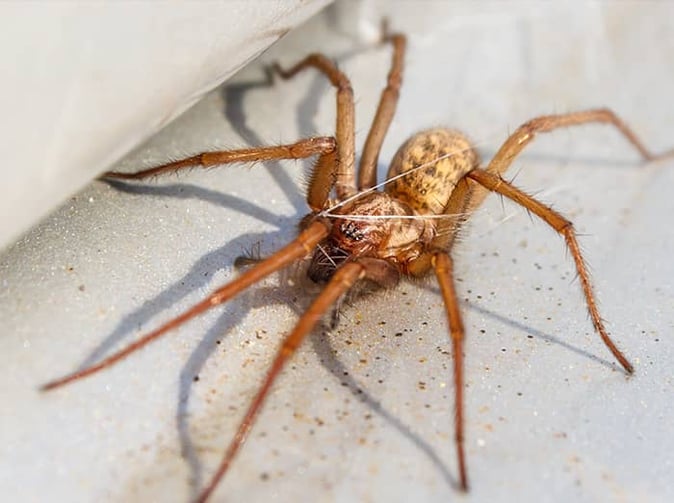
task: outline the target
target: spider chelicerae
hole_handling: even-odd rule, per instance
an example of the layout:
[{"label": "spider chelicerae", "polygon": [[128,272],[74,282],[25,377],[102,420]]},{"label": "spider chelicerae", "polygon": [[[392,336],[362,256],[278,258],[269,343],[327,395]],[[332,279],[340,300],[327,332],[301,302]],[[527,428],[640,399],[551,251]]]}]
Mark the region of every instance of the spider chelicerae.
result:
[{"label": "spider chelicerae", "polygon": [[498,193],[529,210],[562,235],[573,259],[594,328],[626,373],[633,373],[633,366],[608,335],[599,313],[589,276],[570,220],[501,178],[522,150],[540,133],[591,123],[612,124],[647,162],[664,156],[653,155],[619,117],[607,108],[538,117],[527,122],[510,135],[485,168],[468,139],[460,131],[437,128],[415,134],[401,146],[391,162],[386,180],[377,184],[376,171],[380,150],[395,112],[401,86],[406,36],[384,30],[383,41],[393,45],[391,69],[356,169],[354,98],[348,77],[323,54],[311,54],[288,70],[275,65],[272,69],[285,80],[310,67],[322,73],[336,89],[337,115],[335,135],[306,138],[290,144],[204,153],[134,173],[105,172],[106,179],[139,180],[188,168],[277,160],[316,158],[305,197],[311,211],[301,221],[299,235],[283,248],[263,259],[253,261],[236,279],[211,293],[202,301],[125,348],[91,366],[45,384],[43,390],[54,389],[103,370],[203,312],[225,302],[266,277],[298,261],[308,261],[307,274],[312,281],[325,285],[282,343],[209,484],[199,495],[198,501],[205,501],[224,477],[251,430],[275,380],[299,346],[316,325],[354,286],[364,283],[384,288],[392,288],[404,277],[420,277],[435,273],[446,309],[452,346],[455,399],[455,437],[460,489],[469,490],[464,448],[463,349],[464,330],[453,277],[452,249],[462,225],[490,192]]}]

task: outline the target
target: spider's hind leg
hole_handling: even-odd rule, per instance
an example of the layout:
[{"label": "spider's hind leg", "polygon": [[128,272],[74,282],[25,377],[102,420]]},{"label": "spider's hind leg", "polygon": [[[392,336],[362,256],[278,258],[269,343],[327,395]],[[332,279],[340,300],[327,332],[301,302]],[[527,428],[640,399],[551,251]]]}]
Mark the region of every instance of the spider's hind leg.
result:
[{"label": "spider's hind leg", "polygon": [[438,252],[432,256],[431,260],[438,280],[446,310],[449,326],[452,345],[455,393],[455,438],[459,475],[459,483],[461,490],[468,491],[468,485],[464,441],[464,385],[463,342],[465,332],[454,282],[453,269],[453,262],[448,252]]},{"label": "spider's hind leg", "polygon": [[672,151],[657,155],[652,153],[641,141],[628,125],[610,109],[601,108],[563,114],[540,116],[530,120],[519,127],[515,132],[511,134],[494,156],[486,170],[492,173],[503,174],[519,154],[535,137],[537,133],[550,132],[558,129],[595,123],[611,125],[638,151],[644,160],[651,161],[672,155]]}]

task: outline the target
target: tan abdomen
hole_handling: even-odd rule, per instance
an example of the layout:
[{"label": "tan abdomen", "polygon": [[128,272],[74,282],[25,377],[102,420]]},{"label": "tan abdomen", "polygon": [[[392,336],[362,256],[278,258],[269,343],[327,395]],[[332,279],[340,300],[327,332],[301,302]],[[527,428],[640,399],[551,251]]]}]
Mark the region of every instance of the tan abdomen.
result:
[{"label": "tan abdomen", "polygon": [[407,204],[420,214],[443,214],[451,194],[458,181],[479,164],[479,157],[466,137],[456,130],[438,128],[423,131],[414,135],[401,146],[394,157],[389,168],[387,180],[409,171],[409,173],[386,185],[386,192]]}]

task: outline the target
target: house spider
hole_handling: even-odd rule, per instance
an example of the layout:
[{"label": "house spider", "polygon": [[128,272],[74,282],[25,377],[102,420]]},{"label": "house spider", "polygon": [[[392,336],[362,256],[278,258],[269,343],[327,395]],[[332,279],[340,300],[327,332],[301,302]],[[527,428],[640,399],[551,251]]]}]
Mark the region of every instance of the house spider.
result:
[{"label": "house spider", "polygon": [[274,382],[307,335],[330,309],[358,283],[391,289],[403,277],[418,278],[434,271],[446,309],[454,359],[453,376],[455,391],[455,438],[460,490],[469,490],[464,445],[463,349],[464,329],[454,282],[451,251],[463,223],[491,191],[507,197],[542,219],[563,237],[574,262],[594,329],[626,373],[631,375],[635,369],[606,332],[571,221],[502,178],[503,174],[537,134],[589,123],[602,123],[614,126],[647,162],[662,157],[651,154],[626,124],[608,108],[537,117],[525,123],[510,135],[485,168],[467,138],[457,130],[431,129],[415,134],[401,146],[391,162],[386,180],[377,185],[376,170],[379,153],[397,105],[402,78],[406,36],[384,30],[383,40],[393,46],[392,62],[385,86],[356,170],[354,100],[349,79],[324,54],[311,54],[288,70],[275,65],[272,69],[285,80],[311,67],[323,74],[336,90],[337,115],[335,135],[306,138],[290,144],[204,153],[135,173],[105,172],[106,179],[139,180],[188,168],[207,168],[226,164],[316,157],[306,196],[311,212],[301,220],[299,234],[294,240],[265,259],[255,260],[234,280],[216,290],[196,305],[119,351],[93,365],[45,384],[41,390],[52,390],[109,367],[196,316],[227,301],[264,278],[297,261],[308,261],[307,273],[313,282],[326,284],[281,345],[210,482],[197,498],[204,502],[222,480],[250,432]]}]

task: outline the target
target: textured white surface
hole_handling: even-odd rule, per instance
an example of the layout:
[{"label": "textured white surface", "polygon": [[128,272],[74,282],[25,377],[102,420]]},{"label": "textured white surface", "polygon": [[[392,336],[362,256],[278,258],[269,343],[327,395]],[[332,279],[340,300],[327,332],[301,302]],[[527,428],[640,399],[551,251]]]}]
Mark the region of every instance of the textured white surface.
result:
[{"label": "textured white surface", "polygon": [[4,2],[0,4],[0,62],[4,69],[0,99],[1,174],[0,195],[0,247],[6,246],[64,200],[156,132],[290,30],[324,6],[328,0],[259,2],[239,1],[213,2]]},{"label": "textured white surface", "polygon": [[[636,366],[636,376],[626,380],[592,330],[561,238],[514,206],[492,197],[474,218],[455,254],[466,327],[467,456],[472,492],[464,498],[455,491],[456,469],[453,439],[451,361],[442,305],[435,284],[407,285],[346,307],[339,329],[329,335],[318,329],[280,379],[248,442],[216,496],[215,501],[673,501],[671,412],[673,406],[674,234],[669,223],[674,163],[642,166],[637,156],[613,130],[597,126],[557,132],[537,140],[511,171],[518,185],[538,194],[576,222],[611,332]],[[149,183],[115,188],[99,182],[90,185],[0,257],[0,464],[0,486],[7,501],[187,501],[208,480],[282,334],[291,328],[309,297],[301,289],[270,279],[226,306],[191,323],[105,373],[45,396],[36,392],[37,385],[94,360],[176,314],[234,275],[233,258],[259,243],[264,254],[290,240],[304,206],[300,163],[274,165],[194,172]],[[400,107],[382,154],[383,163],[412,131],[440,124],[460,127],[475,139],[486,159],[518,124],[537,115],[605,105],[615,108],[656,152],[672,147],[673,7],[667,3],[574,4],[571,8],[513,4],[507,8],[428,2],[422,10],[414,3],[389,6],[392,26],[409,34],[410,43]],[[117,166],[129,170],[202,150],[285,141],[333,130],[334,95],[321,78],[309,73],[289,82],[265,85],[261,61],[239,74],[230,86],[213,94]],[[352,78],[357,97],[358,139],[362,143],[388,69],[389,49],[369,47],[359,34],[373,32],[381,13],[376,3],[338,5],[289,36],[263,58],[289,64],[314,49],[329,53]]]}]

